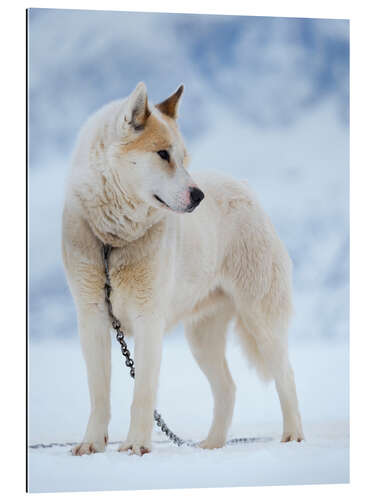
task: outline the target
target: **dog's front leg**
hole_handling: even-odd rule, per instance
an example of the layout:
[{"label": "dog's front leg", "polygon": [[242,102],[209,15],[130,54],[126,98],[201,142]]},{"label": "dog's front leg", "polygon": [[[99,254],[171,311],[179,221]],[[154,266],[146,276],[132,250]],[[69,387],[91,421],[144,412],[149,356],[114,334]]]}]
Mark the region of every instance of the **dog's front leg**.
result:
[{"label": "dog's front leg", "polygon": [[151,439],[153,424],[153,415],[156,399],[160,366],[162,345],[162,341],[164,330],[164,321],[154,315],[150,314],[136,319],[134,323],[135,351],[135,381],[133,399],[131,410],[131,419],[129,431],[126,441],[119,447],[119,451],[124,451],[129,450],[138,455],[142,455],[151,451]]},{"label": "dog's front leg", "polygon": [[111,357],[110,326],[106,311],[100,309],[95,305],[77,306],[80,339],[83,353],[86,364],[91,406],[91,410],[85,434],[81,443],[72,449],[72,455],[81,455],[104,451],[108,441],[108,425],[110,417],[110,391]]}]

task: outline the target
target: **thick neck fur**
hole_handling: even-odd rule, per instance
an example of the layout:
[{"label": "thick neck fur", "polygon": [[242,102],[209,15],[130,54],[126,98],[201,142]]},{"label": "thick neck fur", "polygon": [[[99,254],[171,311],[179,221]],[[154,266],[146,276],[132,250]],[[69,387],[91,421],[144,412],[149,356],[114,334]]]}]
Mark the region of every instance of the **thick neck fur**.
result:
[{"label": "thick neck fur", "polygon": [[163,215],[158,210],[147,206],[142,202],[122,189],[116,180],[116,176],[112,174],[112,179],[110,180],[103,177],[102,182],[102,188],[101,192],[94,192],[91,186],[87,184],[76,193],[83,211],[83,215],[98,239],[105,244],[109,244],[114,247],[123,247],[128,243],[140,239],[155,224],[159,222],[163,219]]},{"label": "thick neck fur", "polygon": [[121,185],[115,170],[111,168],[108,164],[104,167],[103,163],[109,161],[102,143],[90,151],[90,168],[74,176],[74,195],[78,200],[84,218],[97,238],[103,243],[116,247],[123,247],[145,235],[152,226],[163,220],[164,215],[161,211],[147,205]]}]

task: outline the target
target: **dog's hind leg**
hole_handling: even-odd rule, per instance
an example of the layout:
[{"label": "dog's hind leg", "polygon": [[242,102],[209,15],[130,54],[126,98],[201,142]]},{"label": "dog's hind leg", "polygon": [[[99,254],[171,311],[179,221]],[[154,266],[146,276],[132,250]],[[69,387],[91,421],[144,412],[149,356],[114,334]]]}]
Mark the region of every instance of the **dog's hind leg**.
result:
[{"label": "dog's hind leg", "polygon": [[304,440],[293,371],[289,361],[285,325],[272,324],[271,318],[258,310],[250,312],[249,308],[243,308],[240,312],[237,324],[237,331],[244,350],[251,364],[255,366],[260,377],[265,380],[274,380],[280,401],[283,417],[283,432],[281,441],[285,442],[293,440],[299,441]]},{"label": "dog's hind leg", "polygon": [[224,306],[208,316],[204,317],[193,323],[189,323],[185,325],[185,333],[192,352],[201,369],[208,379],[212,390],[214,401],[214,411],[213,420],[207,438],[199,444],[203,448],[212,449],[221,447],[226,443],[227,434],[232,418],[235,399],[235,385],[229,371],[225,356],[227,326],[233,314],[232,308],[227,308]]},{"label": "dog's hind leg", "polygon": [[99,311],[98,306],[94,305],[77,307],[80,338],[83,353],[86,364],[91,406],[91,411],[85,434],[81,444],[75,446],[72,450],[72,455],[81,455],[104,451],[108,440],[108,427],[110,416],[110,386],[111,364],[111,345],[109,332],[110,328],[108,317],[106,311]]}]

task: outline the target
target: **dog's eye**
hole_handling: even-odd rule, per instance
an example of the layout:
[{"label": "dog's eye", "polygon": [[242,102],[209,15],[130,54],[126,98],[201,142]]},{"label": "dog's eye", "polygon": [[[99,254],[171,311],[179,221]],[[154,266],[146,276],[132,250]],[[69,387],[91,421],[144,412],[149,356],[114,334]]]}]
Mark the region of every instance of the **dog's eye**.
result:
[{"label": "dog's eye", "polygon": [[159,150],[157,153],[162,159],[168,161],[169,163],[170,157],[168,151],[164,150]]}]

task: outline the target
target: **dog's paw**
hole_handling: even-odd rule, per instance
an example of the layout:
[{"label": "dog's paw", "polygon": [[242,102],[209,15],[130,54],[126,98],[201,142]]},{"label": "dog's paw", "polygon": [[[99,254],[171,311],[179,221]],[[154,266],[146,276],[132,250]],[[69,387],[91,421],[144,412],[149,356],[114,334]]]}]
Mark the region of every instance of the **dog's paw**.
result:
[{"label": "dog's paw", "polygon": [[225,438],[219,438],[221,439],[215,438],[209,438],[208,436],[208,438],[200,442],[199,443],[199,447],[203,449],[213,449],[222,448],[225,444],[226,441]]},{"label": "dog's paw", "polygon": [[151,445],[146,445],[141,443],[126,441],[119,446],[118,451],[121,452],[127,451],[130,454],[134,454],[139,456],[143,456],[143,455],[151,452]]},{"label": "dog's paw", "polygon": [[287,431],[283,433],[281,440],[282,443],[290,442],[291,441],[295,441],[300,442],[304,440],[305,439],[302,431]]},{"label": "dog's paw", "polygon": [[108,438],[105,436],[103,440],[99,441],[85,442],[83,442],[78,445],[74,446],[71,451],[71,454],[75,456],[81,456],[87,454],[91,454],[100,452],[104,452],[108,441]]}]

